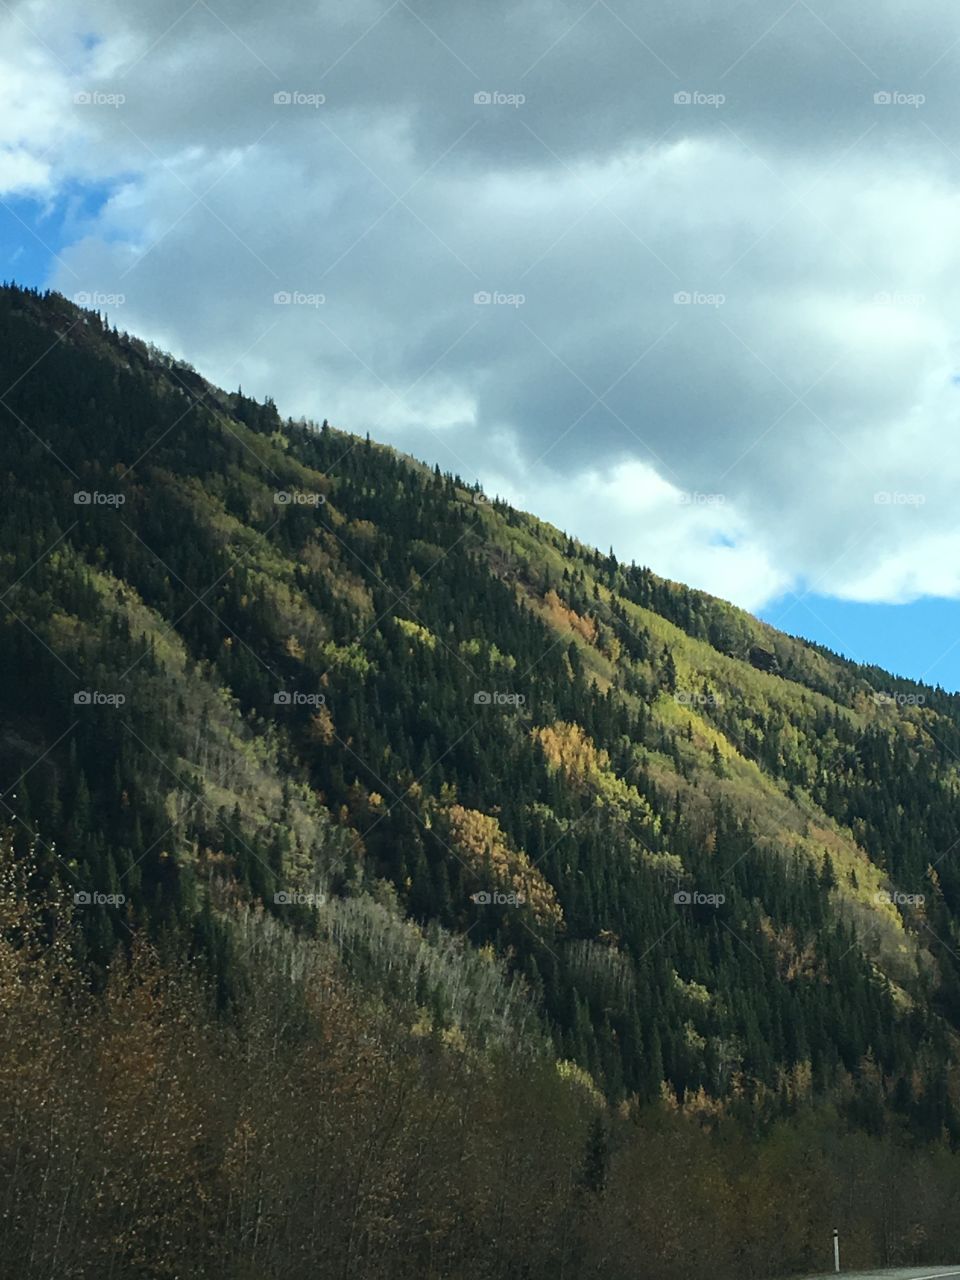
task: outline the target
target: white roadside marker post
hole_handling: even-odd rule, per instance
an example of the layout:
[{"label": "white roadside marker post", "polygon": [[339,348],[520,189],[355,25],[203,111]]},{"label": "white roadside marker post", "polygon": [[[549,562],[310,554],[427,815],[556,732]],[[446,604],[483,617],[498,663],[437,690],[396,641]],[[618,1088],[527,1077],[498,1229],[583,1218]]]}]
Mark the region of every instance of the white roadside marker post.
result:
[{"label": "white roadside marker post", "polygon": [[840,1270],[839,1235],[838,1229],[834,1228],[833,1231],[833,1241],[834,1261],[835,1273],[839,1274]]}]

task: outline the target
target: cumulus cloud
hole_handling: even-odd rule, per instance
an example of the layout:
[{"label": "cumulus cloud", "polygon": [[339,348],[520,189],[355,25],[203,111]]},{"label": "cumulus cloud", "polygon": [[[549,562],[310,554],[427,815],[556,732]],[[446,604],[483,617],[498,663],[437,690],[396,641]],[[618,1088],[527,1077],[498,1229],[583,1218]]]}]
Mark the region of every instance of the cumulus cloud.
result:
[{"label": "cumulus cloud", "polygon": [[65,27],[49,0],[30,0],[9,15],[12,125],[0,132],[0,183],[50,199],[77,182],[109,183],[110,197],[74,229],[51,273],[56,288],[125,296],[111,319],[175,349],[215,380],[276,397],[283,409],[370,433],[486,484],[582,537],[753,608],[796,583],[862,601],[960,593],[953,516],[958,415],[957,159],[951,138],[956,61],[950,6],[926,0],[906,18],[896,4],[878,5],[868,26],[852,0],[820,10],[800,0],[776,10],[755,0],[723,14],[702,2],[678,10],[650,3],[447,4],[381,0],[347,6],[157,4],[141,11],[106,0],[86,0]]}]

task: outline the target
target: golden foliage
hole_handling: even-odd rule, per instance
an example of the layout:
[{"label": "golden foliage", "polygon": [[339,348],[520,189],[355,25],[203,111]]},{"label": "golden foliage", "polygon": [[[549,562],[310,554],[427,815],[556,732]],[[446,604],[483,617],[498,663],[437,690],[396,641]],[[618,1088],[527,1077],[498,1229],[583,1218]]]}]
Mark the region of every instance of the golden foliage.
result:
[{"label": "golden foliage", "polygon": [[604,750],[598,749],[578,723],[557,722],[552,725],[534,729],[534,735],[538,740],[550,765],[563,772],[568,781],[579,786],[596,779],[609,765],[609,754]]},{"label": "golden foliage", "polygon": [[481,877],[487,873],[494,879],[490,888],[496,887],[518,894],[540,924],[559,929],[564,917],[553,888],[530,862],[526,854],[512,849],[496,818],[454,803],[444,813],[450,844],[466,864]]},{"label": "golden foliage", "polygon": [[328,707],[323,703],[311,717],[309,724],[309,735],[312,741],[329,747],[336,739],[336,733],[333,719]]},{"label": "golden foliage", "polygon": [[562,601],[554,588],[546,592],[544,599],[547,609],[547,617],[550,624],[558,630],[569,630],[578,635],[589,644],[594,644],[597,637],[597,628],[595,622],[578,614]]}]

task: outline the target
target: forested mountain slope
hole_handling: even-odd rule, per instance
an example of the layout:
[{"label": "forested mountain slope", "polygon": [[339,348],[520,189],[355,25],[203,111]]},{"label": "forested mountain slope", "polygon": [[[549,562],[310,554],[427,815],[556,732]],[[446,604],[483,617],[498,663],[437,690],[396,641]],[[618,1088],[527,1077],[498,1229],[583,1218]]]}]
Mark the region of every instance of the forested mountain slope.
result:
[{"label": "forested mountain slope", "polygon": [[956,1064],[960,1021],[959,698],[847,662],[774,630],[727,604],[596,551],[451,477],[332,427],[282,421],[275,407],[211,387],[195,372],[60,298],[7,287],[0,294],[0,670],[0,813],[35,894],[78,893],[76,960],[101,988],[117,949],[146,936],[171,965],[184,958],[213,987],[222,1019],[250,999],[249,929],[326,948],[364,997],[409,1008],[448,1043],[556,1059],[591,1097],[689,1111],[705,1122],[728,1114],[773,1117],[828,1103],[868,1134],[894,1125],[931,1142],[960,1142]]},{"label": "forested mountain slope", "polygon": [[[913,1072],[926,1048],[944,1055],[956,1019],[957,787],[960,699],[860,670],[766,627],[734,608],[574,543],[552,528],[367,441],[281,421],[274,408],[211,389],[195,374],[63,302],[8,289],[2,297],[3,497],[3,770],[10,782],[26,769],[13,809],[68,860],[87,889],[126,892],[129,910],[158,926],[196,914],[215,876],[273,907],[278,890],[350,893],[387,880],[405,914],[492,946],[527,983],[562,1054],[583,1063],[612,1095],[658,1093],[663,1078],[679,1093],[779,1084],[784,1070],[809,1063],[815,1086],[872,1053],[887,1073]],[[121,922],[101,912],[91,944],[104,959]],[[473,902],[481,890],[526,901]],[[678,891],[725,901],[678,904]]]}]

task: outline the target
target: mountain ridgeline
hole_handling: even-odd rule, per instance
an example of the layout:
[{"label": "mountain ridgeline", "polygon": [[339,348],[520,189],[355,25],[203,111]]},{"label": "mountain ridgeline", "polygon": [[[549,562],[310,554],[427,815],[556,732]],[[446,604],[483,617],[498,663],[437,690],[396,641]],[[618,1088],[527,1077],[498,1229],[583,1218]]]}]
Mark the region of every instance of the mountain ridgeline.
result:
[{"label": "mountain ridgeline", "polygon": [[[214,388],[193,369],[63,299],[10,286],[0,291],[0,825],[3,829],[0,1106],[5,1124],[0,1259],[31,1262],[18,1274],[116,1275],[577,1277],[684,1276],[766,1275],[824,1266],[833,1216],[848,1224],[852,1262],[928,1261],[960,1249],[954,1152],[960,1142],[959,697],[841,659],[718,600],[596,551],[452,476],[330,426],[282,420],[275,406]],[[79,1136],[75,1098],[88,1099]],[[851,1202],[852,1170],[866,1190]]]}]

